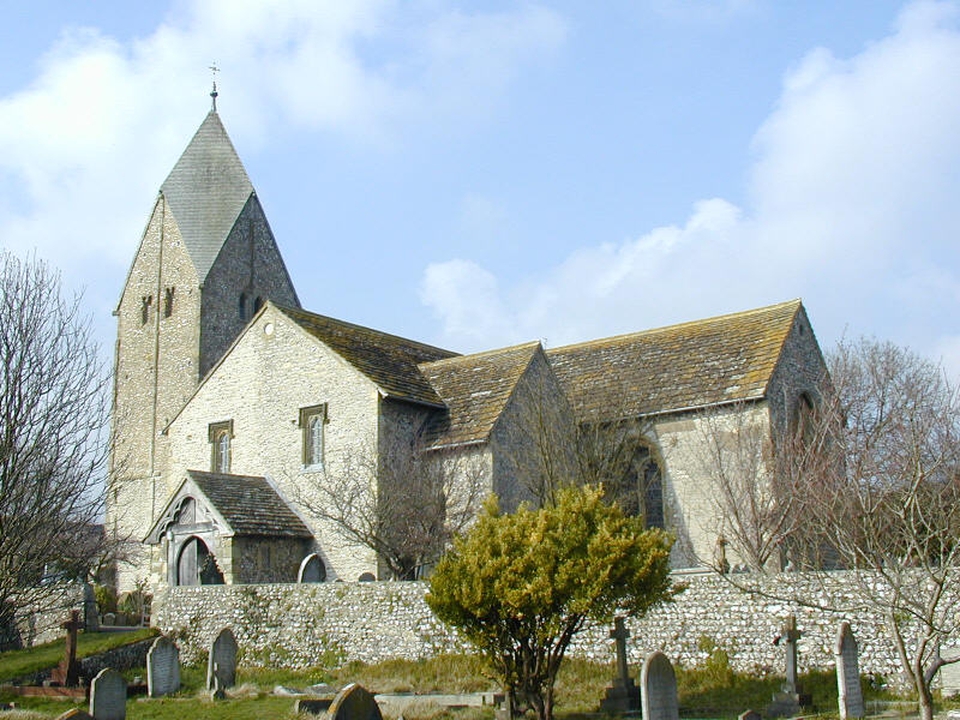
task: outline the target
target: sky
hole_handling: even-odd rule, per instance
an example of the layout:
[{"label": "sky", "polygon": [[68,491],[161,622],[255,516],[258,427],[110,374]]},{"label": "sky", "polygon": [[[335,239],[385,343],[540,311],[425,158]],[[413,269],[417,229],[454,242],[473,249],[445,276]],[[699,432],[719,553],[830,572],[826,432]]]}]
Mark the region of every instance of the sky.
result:
[{"label": "sky", "polygon": [[359,0],[180,0],[134,3],[117,0],[0,0],[0,248],[50,261],[70,291],[82,290],[105,355],[113,350],[115,306],[159,188],[210,107],[211,65],[217,65],[218,110],[260,198],[303,305],[312,311],[467,353],[537,339],[550,347],[802,298],[822,348],[864,335],[905,345],[960,374],[960,2],[685,0],[474,2]]}]

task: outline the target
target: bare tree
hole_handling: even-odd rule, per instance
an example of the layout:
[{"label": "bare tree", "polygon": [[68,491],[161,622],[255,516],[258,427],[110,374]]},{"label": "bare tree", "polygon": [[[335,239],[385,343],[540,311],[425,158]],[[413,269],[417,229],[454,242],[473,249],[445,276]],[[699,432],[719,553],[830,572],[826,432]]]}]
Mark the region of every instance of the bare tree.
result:
[{"label": "bare tree", "polygon": [[470,457],[447,452],[426,450],[418,434],[413,440],[400,436],[394,438],[384,453],[353,452],[339,470],[327,473],[299,493],[298,501],[313,514],[329,521],[342,538],[372,549],[394,579],[407,580],[418,579],[435,563],[447,548],[454,535],[460,533],[475,517],[489,488],[483,465],[472,461]]},{"label": "bare tree", "polygon": [[796,432],[791,479],[796,495],[802,499],[803,523],[797,536],[805,560],[814,567],[833,563],[850,571],[857,580],[859,606],[884,616],[906,675],[918,695],[922,718],[928,720],[933,716],[932,683],[939,669],[948,662],[940,654],[941,643],[960,629],[960,594],[956,593],[960,574],[960,393],[939,367],[902,348],[869,339],[853,344],[841,343],[829,361],[835,391]]},{"label": "bare tree", "polygon": [[26,610],[45,610],[61,602],[52,579],[83,576],[103,551],[102,534],[90,530],[99,521],[103,498],[102,485],[108,449],[108,379],[91,334],[89,322],[81,313],[80,296],[63,299],[58,275],[41,261],[19,259],[6,252],[0,252],[0,419],[0,629],[14,635],[17,615]]},{"label": "bare tree", "polygon": [[[960,630],[960,408],[960,396],[941,368],[905,349],[866,338],[856,343],[841,342],[828,359],[831,382],[818,403],[801,412],[788,435],[777,440],[776,461],[765,470],[779,483],[779,499],[790,499],[773,514],[793,512],[797,521],[775,524],[768,537],[784,542],[793,564],[805,572],[781,574],[776,598],[841,613],[884,618],[907,681],[917,693],[922,720],[933,718],[932,684],[941,666],[957,660],[943,658],[939,648]],[[748,576],[727,576],[748,592],[760,592]],[[733,485],[731,496],[743,497],[744,489]]]},{"label": "bare tree", "polygon": [[[738,402],[723,413],[704,414],[698,418],[699,441],[698,464],[709,489],[708,498],[713,507],[710,530],[718,535],[718,544],[729,546],[735,559],[755,572],[780,571],[783,550],[795,531],[799,516],[796,507],[798,498],[783,481],[780,462],[790,462],[783,453],[778,452],[768,424],[754,404]],[[729,571],[727,554],[722,551],[711,560],[717,571]]]}]

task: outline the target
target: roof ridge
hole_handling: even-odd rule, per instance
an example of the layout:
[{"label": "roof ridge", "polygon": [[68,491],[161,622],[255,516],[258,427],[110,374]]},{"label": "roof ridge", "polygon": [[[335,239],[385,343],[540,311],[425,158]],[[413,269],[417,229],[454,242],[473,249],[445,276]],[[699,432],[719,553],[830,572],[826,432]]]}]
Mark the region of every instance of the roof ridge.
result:
[{"label": "roof ridge", "polygon": [[347,328],[369,332],[383,337],[401,341],[412,346],[428,350],[450,353],[452,357],[460,357],[459,353],[440,347],[384,331],[314,312],[301,308],[295,308],[274,303],[278,309],[296,322],[296,315],[304,316],[304,319],[317,319],[333,323]]},{"label": "roof ridge", "polygon": [[760,307],[694,320],[657,327],[644,330],[588,340],[547,349],[548,354],[591,346],[598,346],[606,344],[614,344],[623,340],[691,327],[734,320],[740,318],[767,313],[793,306],[797,308],[802,307],[802,301],[799,297],[791,300]]},{"label": "roof ridge", "polygon": [[530,348],[531,352],[535,352],[536,348],[541,346],[540,341],[529,341],[524,343],[467,354],[459,354],[438,360],[419,363],[419,367],[426,367],[455,362],[468,361],[472,359],[481,359],[485,357],[489,357],[500,356]]}]

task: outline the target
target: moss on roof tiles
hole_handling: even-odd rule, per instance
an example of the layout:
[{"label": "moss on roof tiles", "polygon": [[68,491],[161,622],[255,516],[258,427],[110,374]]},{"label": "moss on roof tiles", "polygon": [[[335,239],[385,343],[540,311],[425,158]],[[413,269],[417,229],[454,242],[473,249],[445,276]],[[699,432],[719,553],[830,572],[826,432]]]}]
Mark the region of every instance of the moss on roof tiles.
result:
[{"label": "moss on roof tiles", "polygon": [[552,349],[546,353],[580,420],[602,419],[660,413],[707,406],[723,402],[763,398],[787,336],[801,305],[799,299],[749,311]]},{"label": "moss on roof tiles", "polygon": [[517,384],[541,345],[537,341],[517,346],[442,360],[421,365],[420,370],[435,389],[448,410],[439,414],[427,430],[427,443],[434,448],[485,441],[488,437],[515,389]]},{"label": "moss on roof tiles", "polygon": [[418,368],[418,364],[453,357],[456,353],[342,321],[300,310],[278,306],[280,310],[311,335],[325,344],[373,382],[389,397],[437,406],[443,403]]},{"label": "moss on roof tiles", "polygon": [[231,527],[236,535],[268,537],[312,537],[312,533],[277,493],[264,477],[219,474],[199,471],[189,471],[188,475]]}]

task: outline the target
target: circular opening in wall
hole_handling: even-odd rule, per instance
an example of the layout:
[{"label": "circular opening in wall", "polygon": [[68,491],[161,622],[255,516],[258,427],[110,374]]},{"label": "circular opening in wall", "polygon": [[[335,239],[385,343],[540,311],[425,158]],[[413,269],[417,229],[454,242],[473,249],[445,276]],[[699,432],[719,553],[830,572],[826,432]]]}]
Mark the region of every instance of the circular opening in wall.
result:
[{"label": "circular opening in wall", "polygon": [[273,323],[269,321],[264,327],[263,331],[265,335],[270,336],[274,334],[275,328]]}]

